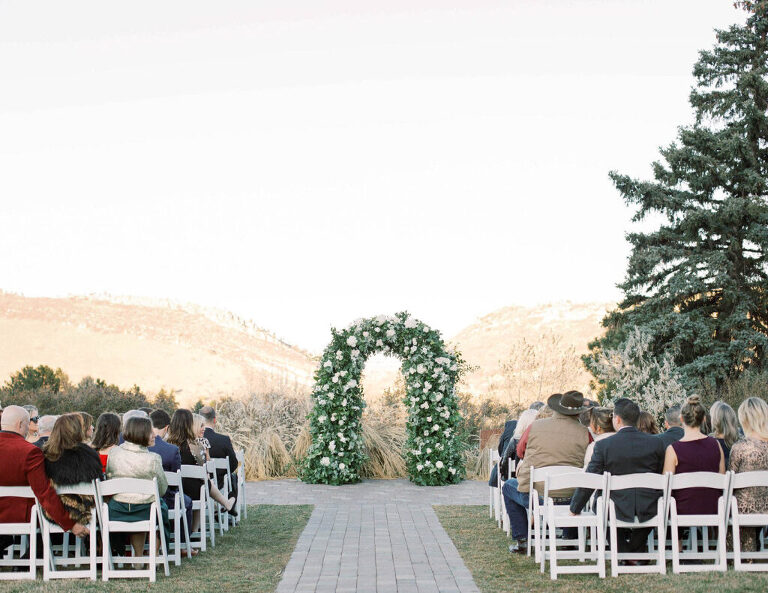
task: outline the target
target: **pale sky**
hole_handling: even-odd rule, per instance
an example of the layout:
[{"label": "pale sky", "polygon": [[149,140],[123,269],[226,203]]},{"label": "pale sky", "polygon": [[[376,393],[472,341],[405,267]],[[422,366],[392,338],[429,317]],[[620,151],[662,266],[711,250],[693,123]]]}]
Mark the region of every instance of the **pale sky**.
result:
[{"label": "pale sky", "polygon": [[406,309],[449,336],[482,315],[504,306],[559,301],[615,301],[629,250],[624,238],[631,215],[607,177],[611,168],[647,178],[659,147],[674,139],[677,126],[691,121],[688,99],[697,52],[714,44],[714,29],[745,20],[729,0],[566,0],[329,2],[197,1],[0,1],[0,289],[36,296],[100,293],[168,298],[233,310],[295,344],[318,352],[325,346],[331,325],[344,326],[356,318]]}]

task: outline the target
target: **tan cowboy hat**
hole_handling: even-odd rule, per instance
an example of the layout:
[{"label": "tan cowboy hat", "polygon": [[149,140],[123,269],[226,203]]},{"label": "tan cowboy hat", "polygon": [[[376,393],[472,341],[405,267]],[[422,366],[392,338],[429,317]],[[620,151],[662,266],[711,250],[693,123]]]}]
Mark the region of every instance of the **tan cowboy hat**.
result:
[{"label": "tan cowboy hat", "polygon": [[564,394],[555,394],[549,397],[546,404],[553,410],[561,414],[570,416],[579,414],[589,408],[584,403],[584,399],[583,394],[577,391],[569,391]]}]

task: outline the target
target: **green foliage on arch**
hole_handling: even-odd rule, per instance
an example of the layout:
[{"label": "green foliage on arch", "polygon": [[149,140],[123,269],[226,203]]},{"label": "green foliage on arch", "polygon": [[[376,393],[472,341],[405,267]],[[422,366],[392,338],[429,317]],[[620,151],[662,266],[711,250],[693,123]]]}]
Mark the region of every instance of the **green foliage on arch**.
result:
[{"label": "green foliage on arch", "polygon": [[464,476],[463,447],[455,432],[461,419],[455,395],[455,385],[459,375],[459,361],[456,354],[447,349],[439,333],[412,317],[406,311],[393,316],[381,316],[357,321],[343,331],[332,330],[333,339],[325,350],[319,367],[315,374],[314,407],[310,414],[311,445],[300,469],[300,478],[306,482],[338,485],[360,481],[360,467],[365,460],[362,438],[361,415],[365,406],[360,379],[366,360],[373,354],[380,353],[396,355],[402,360],[402,370],[406,385],[405,403],[409,410],[407,437],[404,454],[410,480],[419,485],[441,485],[461,482]]}]

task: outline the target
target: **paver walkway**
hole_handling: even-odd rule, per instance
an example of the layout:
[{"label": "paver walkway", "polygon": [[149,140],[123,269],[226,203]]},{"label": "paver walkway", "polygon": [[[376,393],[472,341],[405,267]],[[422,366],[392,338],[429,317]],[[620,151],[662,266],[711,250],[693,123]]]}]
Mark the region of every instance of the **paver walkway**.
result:
[{"label": "paver walkway", "polygon": [[455,547],[432,509],[432,504],[486,504],[488,486],[484,482],[466,481],[459,485],[439,487],[418,487],[405,480],[372,480],[353,485],[339,486],[307,485],[295,479],[248,483],[248,504],[314,504],[315,508],[284,571],[276,593],[477,593],[478,589]]}]

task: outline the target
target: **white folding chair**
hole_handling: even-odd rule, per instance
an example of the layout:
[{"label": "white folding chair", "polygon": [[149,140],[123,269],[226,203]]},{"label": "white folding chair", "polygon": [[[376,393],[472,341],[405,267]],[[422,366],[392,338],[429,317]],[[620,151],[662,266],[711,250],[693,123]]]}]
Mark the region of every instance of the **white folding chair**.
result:
[{"label": "white folding chair", "polygon": [[[83,538],[75,538],[74,558],[70,558],[68,541],[71,535],[58,525],[47,520],[38,504],[39,521],[42,528],[43,554],[43,580],[48,581],[52,579],[89,578],[93,581],[97,580],[97,566],[100,560],[97,551],[98,502],[97,487],[94,482],[68,486],[61,486],[56,488],[57,494],[62,495],[68,494],[91,497],[95,503],[88,526],[90,533],[89,556],[81,555]],[[57,557],[55,548],[52,543],[51,534],[62,534],[64,544],[61,547],[61,556]],[[56,567],[79,566],[88,565],[88,569],[68,570],[62,570]]]},{"label": "white folding chair", "polygon": [[182,465],[181,468],[182,479],[196,479],[202,481],[198,500],[192,500],[192,511],[199,513],[200,518],[198,530],[194,532],[190,531],[190,539],[192,547],[198,548],[202,551],[206,551],[207,540],[209,537],[212,547],[215,547],[215,535],[212,506],[209,503],[209,499],[207,483],[208,475],[206,468],[202,466],[194,465]]},{"label": "white folding chair", "polygon": [[[190,539],[189,528],[184,501],[181,470],[175,472],[165,472],[169,488],[175,487],[177,491],[174,496],[174,502],[173,507],[168,509],[169,515],[169,520],[173,522],[173,527],[171,540],[168,544],[168,548],[169,554],[173,555],[175,566],[181,565],[181,557],[182,541],[186,541],[187,555],[191,558],[192,550]],[[185,538],[182,540],[182,527]]]},{"label": "white folding chair", "polygon": [[[601,578],[605,578],[605,517],[603,496],[598,496],[595,511],[585,509],[582,513],[576,516],[570,516],[570,505],[556,505],[549,492],[567,489],[585,488],[607,492],[609,473],[597,474],[581,472],[547,476],[545,483],[544,504],[545,510],[542,527],[541,571],[544,571],[546,559],[550,560],[550,575],[552,580],[556,580],[558,574],[575,573],[597,573]],[[558,540],[557,535],[557,528],[576,527],[579,531],[579,549],[575,551],[558,551],[558,542],[571,543],[571,540]],[[558,556],[562,559],[592,560],[596,564],[558,565]],[[584,550],[584,537],[581,533],[590,528],[590,551]],[[549,540],[549,553],[545,548]]]},{"label": "white folding chair", "polygon": [[[228,520],[224,520],[223,513],[226,514],[226,510],[216,501],[209,494],[208,501],[210,512],[209,514],[213,517],[212,524],[214,530],[218,528],[219,534],[223,536],[224,532],[228,527]],[[214,484],[217,484],[216,463],[213,458],[204,465],[208,476],[209,481]],[[223,490],[220,490],[223,496],[228,497],[226,478],[223,485]]]},{"label": "white folding chair", "polygon": [[495,491],[496,497],[496,503],[500,516],[500,526],[509,537],[511,529],[509,517],[507,513],[503,498],[502,488],[506,480],[510,479],[514,473],[514,460],[510,459],[508,466],[507,476],[502,476],[500,471],[497,471],[497,482]]},{"label": "white folding chair", "polygon": [[[165,575],[169,576],[168,556],[161,510],[157,479],[149,480],[130,478],[116,478],[96,483],[98,499],[102,509],[101,515],[102,541],[104,559],[102,569],[102,580],[107,581],[111,578],[148,578],[150,582],[156,582],[156,568],[158,561],[162,562]],[[112,520],[109,515],[109,508],[103,497],[129,493],[153,496],[148,520],[132,522]],[[149,536],[148,555],[139,557],[122,555],[113,556],[110,545],[110,533],[138,533],[147,532]],[[148,564],[145,570],[114,569],[114,563],[134,565]],[[160,553],[157,552],[157,535],[158,531],[160,536]]]},{"label": "white folding chair", "polygon": [[[753,471],[751,472],[734,473],[731,479],[730,489],[731,493],[730,500],[730,522],[733,532],[733,553],[734,569],[738,571],[768,571],[768,562],[753,562],[757,560],[768,560],[768,552],[765,548],[763,542],[758,541],[758,551],[752,552],[745,552],[741,551],[740,527],[753,527],[759,530],[758,537],[762,540],[760,530],[768,525],[768,513],[753,514],[745,514],[738,509],[738,502],[733,492],[742,488],[759,487],[768,488],[768,471]],[[752,563],[743,563],[745,559],[752,560]]]},{"label": "white folding chair", "polygon": [[[225,499],[229,499],[231,495],[232,489],[229,456],[222,458],[213,458],[211,462],[216,470],[212,478],[216,484],[218,471],[224,470],[224,476],[223,485],[220,490]],[[235,517],[227,512],[221,505],[217,505],[217,509],[220,523],[223,527],[224,531],[228,531],[230,523],[235,524]],[[237,501],[235,501],[235,510],[237,510]]]},{"label": "white folding chair", "polygon": [[[27,486],[15,486],[13,487],[0,487],[0,498],[32,499],[36,503],[31,507],[30,518],[27,522],[11,523],[0,523],[0,535],[22,536],[20,546],[13,545],[0,561],[0,567],[28,567],[28,571],[22,572],[6,572],[0,571],[0,580],[36,580],[37,552],[38,513],[37,507],[38,503],[31,488]],[[28,560],[20,557],[26,552],[30,553]],[[17,551],[19,557],[15,558]],[[17,503],[22,504],[21,499]]]},{"label": "white folding chair", "polygon": [[[636,517],[631,521],[623,521],[618,519],[614,500],[608,500],[608,521],[610,536],[611,575],[616,577],[620,573],[666,573],[666,511],[668,499],[669,475],[664,475],[652,473],[638,473],[618,476],[611,474],[608,481],[608,494],[623,490],[642,488],[656,490],[660,493],[657,502],[657,512],[655,516],[642,522]],[[618,552],[618,528],[636,529],[641,528],[656,528],[658,536],[657,548],[652,552],[622,553]],[[655,564],[641,565],[620,565],[620,561],[625,560],[655,561]]]},{"label": "white folding chair", "polygon": [[[498,524],[500,519],[500,515],[498,503],[498,495],[497,491],[498,485],[498,470],[497,473],[497,486],[489,486],[489,518],[495,518]],[[494,466],[499,463],[500,459],[499,452],[492,448],[488,448],[489,458],[489,481],[490,479],[490,475]]]},{"label": "white folding chair", "polygon": [[244,449],[239,449],[236,453],[236,457],[238,462],[238,466],[236,471],[238,490],[238,513],[237,522],[239,523],[241,519],[246,518],[248,513],[246,494],[245,456]]},{"label": "white folding chair", "polygon": [[[536,468],[531,465],[530,470],[529,499],[529,505],[527,510],[528,526],[527,556],[531,554],[531,549],[533,546],[535,562],[540,563],[541,559],[542,546],[541,546],[544,505],[540,503],[538,492],[535,488],[535,483],[545,483],[547,477],[557,475],[579,473],[583,473],[583,468],[571,466],[551,466]],[[533,525],[531,525],[531,518],[533,518]]]},{"label": "white folding chair", "polygon": [[[671,475],[670,480],[669,522],[671,531],[673,570],[675,574],[683,572],[701,572],[714,570],[723,571],[727,570],[726,549],[726,534],[728,499],[729,488],[732,472],[722,474],[714,472],[692,472]],[[720,490],[722,493],[718,500],[717,514],[705,515],[686,515],[678,514],[674,494],[676,490],[692,487],[704,487]],[[715,550],[708,550],[706,545],[700,553],[696,543],[691,550],[681,552],[678,543],[678,527],[688,527],[693,530],[699,527],[711,527],[717,530],[717,546]],[[681,560],[713,560],[714,564],[681,564]]]}]

